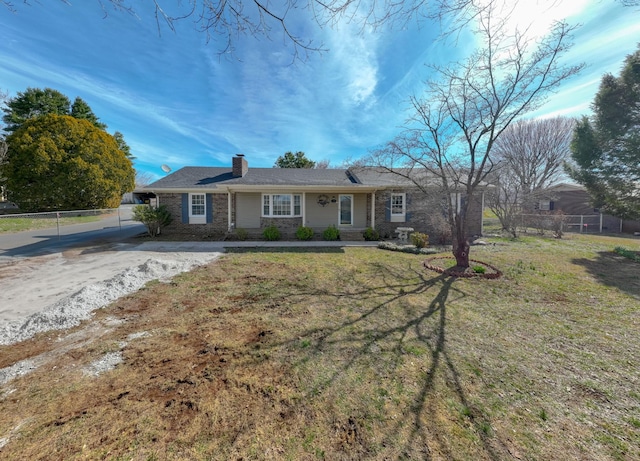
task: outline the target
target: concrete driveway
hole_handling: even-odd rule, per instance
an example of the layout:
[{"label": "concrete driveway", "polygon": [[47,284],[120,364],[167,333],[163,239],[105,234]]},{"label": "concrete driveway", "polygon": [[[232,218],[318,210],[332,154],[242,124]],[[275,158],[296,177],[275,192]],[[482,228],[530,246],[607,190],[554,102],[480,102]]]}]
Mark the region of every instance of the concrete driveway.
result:
[{"label": "concrete driveway", "polygon": [[121,229],[109,227],[103,228],[95,224],[83,225],[59,239],[40,239],[27,232],[0,236],[0,344],[8,344],[28,338],[39,332],[54,329],[68,328],[89,317],[92,311],[142,287],[146,282],[156,279],[167,279],[179,273],[214,260],[225,250],[218,242],[154,242],[132,243],[131,237],[145,231],[144,227],[138,223],[130,223]]},{"label": "concrete driveway", "polygon": [[0,236],[0,344],[9,344],[29,338],[38,332],[71,327],[90,317],[92,311],[142,287],[150,280],[170,278],[179,273],[214,260],[223,252],[226,245],[250,247],[278,246],[283,247],[316,246],[374,246],[376,242],[195,242],[151,241],[132,244],[133,239],[123,240],[145,230],[139,226],[124,230],[102,229],[80,232],[82,238],[73,237],[44,243],[31,241],[28,235]]}]

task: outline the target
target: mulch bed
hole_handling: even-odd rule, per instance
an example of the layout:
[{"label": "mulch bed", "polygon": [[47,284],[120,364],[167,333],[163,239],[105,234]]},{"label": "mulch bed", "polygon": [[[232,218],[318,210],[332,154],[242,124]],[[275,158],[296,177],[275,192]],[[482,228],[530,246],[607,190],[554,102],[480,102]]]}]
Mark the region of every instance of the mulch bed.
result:
[{"label": "mulch bed", "polygon": [[[428,258],[423,262],[423,266],[427,269],[450,276],[464,278],[475,278],[496,279],[502,276],[502,272],[494,266],[484,262],[470,259],[470,267],[466,268],[462,268],[457,266],[451,266],[450,263],[455,262],[455,258],[446,256]],[[473,268],[478,266],[484,268],[484,273],[476,272]]]}]

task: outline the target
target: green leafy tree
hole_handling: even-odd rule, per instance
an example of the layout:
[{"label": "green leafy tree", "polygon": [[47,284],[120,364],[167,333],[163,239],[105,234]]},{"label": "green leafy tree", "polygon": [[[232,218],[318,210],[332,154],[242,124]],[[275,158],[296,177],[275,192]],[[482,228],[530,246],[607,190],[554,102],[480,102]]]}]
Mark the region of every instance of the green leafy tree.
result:
[{"label": "green leafy tree", "polygon": [[88,104],[80,97],[76,97],[71,107],[70,115],[75,118],[87,120],[95,126],[106,131],[107,125],[99,121],[99,119],[94,113]]},{"label": "green leafy tree", "polygon": [[58,91],[50,88],[41,89],[37,88],[28,88],[23,92],[18,92],[16,97],[8,99],[5,103],[3,121],[6,125],[5,130],[8,132],[16,131],[20,126],[28,120],[36,117],[48,114],[66,115],[70,114],[70,101],[65,95]]},{"label": "green leafy tree", "polygon": [[280,168],[314,168],[317,163],[307,158],[304,152],[299,151],[295,153],[290,152],[286,152],[283,156],[278,157],[273,167]]},{"label": "green leafy tree", "polygon": [[640,44],[636,51],[626,57],[619,77],[608,74],[603,77],[592,106],[594,114],[591,118],[583,117],[576,126],[571,145],[571,163],[566,166],[569,175],[588,190],[595,206],[610,214],[627,219],[640,219],[640,110]]},{"label": "green leafy tree", "polygon": [[8,149],[6,161],[0,172],[5,176],[9,199],[16,202],[24,211],[34,211],[68,209],[110,208],[119,206],[122,194],[133,190],[135,173],[130,161],[119,148],[114,137],[85,120],[76,119],[70,116],[49,114],[26,121],[14,132],[7,137]]}]

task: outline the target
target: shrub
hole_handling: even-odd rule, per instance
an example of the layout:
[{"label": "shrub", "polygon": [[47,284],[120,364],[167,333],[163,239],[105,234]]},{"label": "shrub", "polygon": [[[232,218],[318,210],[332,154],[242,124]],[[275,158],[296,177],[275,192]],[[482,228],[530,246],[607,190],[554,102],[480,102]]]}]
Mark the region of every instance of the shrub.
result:
[{"label": "shrub", "polygon": [[138,205],[133,208],[133,219],[141,222],[147,227],[147,231],[150,236],[155,237],[161,233],[161,228],[169,225],[172,221],[172,217],[166,206],[162,205],[155,207],[148,205]]},{"label": "shrub", "polygon": [[363,233],[363,238],[364,236],[365,241],[377,241],[381,238],[379,232],[371,227],[368,227]]},{"label": "shrub", "polygon": [[414,254],[435,254],[440,253],[443,249],[431,248],[422,248],[422,249],[405,245],[399,245],[395,243],[391,242],[387,242],[383,241],[378,243],[378,248],[380,249],[400,252]]},{"label": "shrub", "polygon": [[323,231],[323,236],[324,240],[329,241],[334,241],[339,240],[340,236],[340,231],[333,224]]},{"label": "shrub", "polygon": [[411,242],[415,247],[419,249],[424,248],[428,245],[429,241],[429,236],[426,234],[418,232],[413,232],[415,233],[410,234],[410,240]]},{"label": "shrub", "polygon": [[243,228],[236,228],[235,230],[235,234],[236,238],[240,241],[245,241],[248,237],[248,232]]},{"label": "shrub", "polygon": [[299,226],[296,231],[296,237],[300,240],[304,241],[311,240],[313,237],[313,229],[309,227],[303,226]]},{"label": "shrub", "polygon": [[634,261],[640,262],[640,257],[637,253],[633,251],[620,246],[618,246],[614,248],[614,252],[617,254]]},{"label": "shrub", "polygon": [[472,269],[474,273],[483,274],[487,271],[486,270],[485,267],[478,265],[475,266],[474,265]]},{"label": "shrub", "polygon": [[275,226],[272,225],[267,227],[263,230],[263,236],[265,240],[270,241],[275,241],[280,240],[281,236],[279,229]]}]

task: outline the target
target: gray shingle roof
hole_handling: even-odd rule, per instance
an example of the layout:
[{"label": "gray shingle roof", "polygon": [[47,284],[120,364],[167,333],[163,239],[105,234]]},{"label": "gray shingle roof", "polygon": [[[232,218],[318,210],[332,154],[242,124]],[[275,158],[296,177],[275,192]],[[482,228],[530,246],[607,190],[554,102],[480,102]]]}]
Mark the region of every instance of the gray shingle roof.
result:
[{"label": "gray shingle roof", "polygon": [[244,177],[233,177],[231,168],[217,167],[184,167],[147,186],[146,189],[214,189],[220,186],[244,185],[251,186],[346,186],[350,187],[362,185],[344,169],[308,169],[286,168],[250,168]]}]

